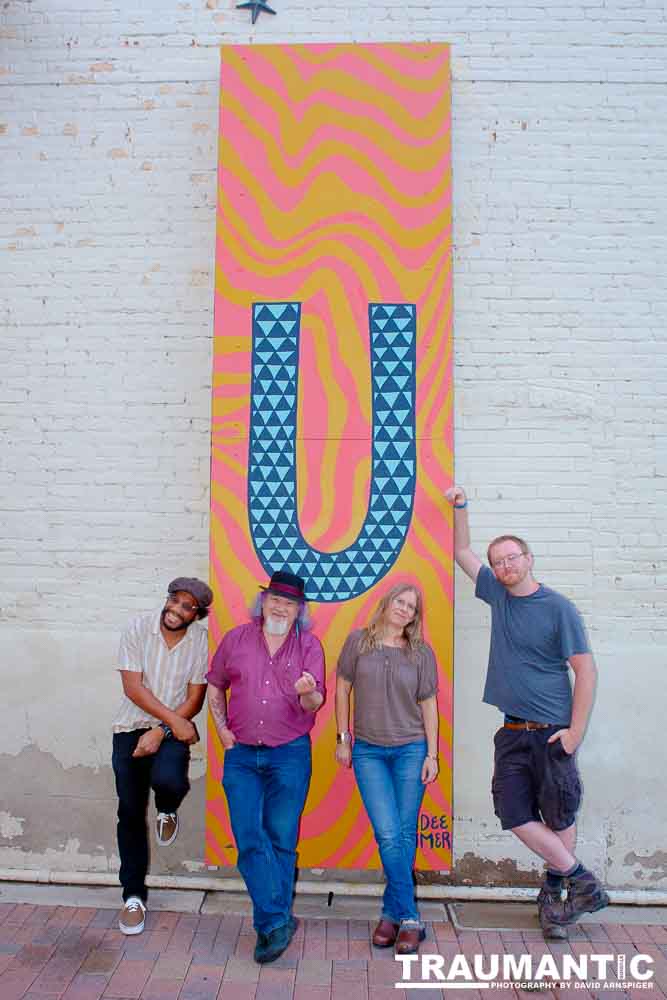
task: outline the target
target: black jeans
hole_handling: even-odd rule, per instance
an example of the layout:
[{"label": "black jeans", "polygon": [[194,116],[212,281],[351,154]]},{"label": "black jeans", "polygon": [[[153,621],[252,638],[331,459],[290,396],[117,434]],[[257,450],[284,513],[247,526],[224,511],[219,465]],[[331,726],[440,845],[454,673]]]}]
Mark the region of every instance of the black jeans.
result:
[{"label": "black jeans", "polygon": [[132,754],[142,734],[148,730],[143,729],[125,733],[114,733],[112,761],[119,801],[117,834],[120,863],[119,877],[123,890],[123,901],[134,895],[146,901],[148,895],[145,880],[149,863],[149,847],[147,825],[147,811],[150,788],[154,789],[156,811],[168,813],[176,812],[190,788],[188,774],[190,746],[173,738],[164,739],[156,754],[134,758]]},{"label": "black jeans", "polygon": [[503,726],[496,733],[494,739],[495,748],[492,790],[495,814],[499,817],[503,830],[512,829],[531,821],[541,821],[553,831],[561,831],[570,827],[575,821],[581,798],[582,791],[575,755],[566,754],[559,739],[553,744],[548,743],[548,738],[564,726],[554,725],[542,730],[511,730]]}]

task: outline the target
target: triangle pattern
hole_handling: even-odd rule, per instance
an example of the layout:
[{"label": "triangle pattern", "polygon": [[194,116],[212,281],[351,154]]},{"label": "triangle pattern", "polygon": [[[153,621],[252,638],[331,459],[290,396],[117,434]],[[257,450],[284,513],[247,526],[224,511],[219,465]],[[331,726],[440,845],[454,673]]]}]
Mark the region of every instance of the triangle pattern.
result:
[{"label": "triangle pattern", "polygon": [[342,552],[323,552],[311,547],[301,533],[296,507],[296,419],[301,305],[297,302],[257,303],[253,306],[252,390],[248,492],[249,517],[253,543],[267,573],[286,566],[306,579],[309,599],[326,602],[347,600],[368,590],[390,570],[404,543],[410,525],[415,486],[416,455],[415,442],[416,306],[409,304],[374,303],[369,305],[373,412],[372,479],[368,511],[357,539]]}]

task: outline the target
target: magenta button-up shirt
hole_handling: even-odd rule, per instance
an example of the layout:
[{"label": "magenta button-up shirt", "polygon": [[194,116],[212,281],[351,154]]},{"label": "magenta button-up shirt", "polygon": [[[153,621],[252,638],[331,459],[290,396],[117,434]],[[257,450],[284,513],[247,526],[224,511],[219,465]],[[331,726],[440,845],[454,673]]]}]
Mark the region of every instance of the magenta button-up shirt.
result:
[{"label": "magenta button-up shirt", "polygon": [[223,638],[212,660],[207,679],[209,683],[223,690],[231,689],[227,711],[229,728],[240,743],[273,747],[287,743],[309,732],[314,724],[316,712],[303,710],[293,685],[305,670],[315,677],[318,692],[326,696],[324,654],[320,641],[310,632],[300,631],[298,636],[293,625],[283,645],[271,657],[258,619],[249,623],[233,628]]}]

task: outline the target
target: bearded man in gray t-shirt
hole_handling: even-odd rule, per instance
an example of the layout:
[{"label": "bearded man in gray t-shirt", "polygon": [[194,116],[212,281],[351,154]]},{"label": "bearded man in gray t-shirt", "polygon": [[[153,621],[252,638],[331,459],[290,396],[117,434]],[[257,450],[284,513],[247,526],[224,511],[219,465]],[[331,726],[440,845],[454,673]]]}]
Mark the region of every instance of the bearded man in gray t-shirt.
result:
[{"label": "bearded man in gray t-shirt", "polygon": [[[545,937],[566,937],[565,927],[587,912],[595,912],[608,904],[609,898],[598,879],[575,858],[576,816],[582,792],[575,757],[586,728],[594,696],[596,670],[579,612],[567,598],[537,582],[533,576],[533,557],[527,544],[515,535],[500,535],[489,544],[487,567],[471,549],[466,493],[456,485],[445,494],[454,511],[454,558],[475,584],[475,595],[491,607],[491,643],[483,701],[498,707],[504,714],[504,721],[494,738],[494,770],[492,788],[494,807],[503,829],[509,829],[530,849],[547,863],[546,877],[538,897],[538,913]],[[569,669],[574,673],[574,693],[570,683]]]}]

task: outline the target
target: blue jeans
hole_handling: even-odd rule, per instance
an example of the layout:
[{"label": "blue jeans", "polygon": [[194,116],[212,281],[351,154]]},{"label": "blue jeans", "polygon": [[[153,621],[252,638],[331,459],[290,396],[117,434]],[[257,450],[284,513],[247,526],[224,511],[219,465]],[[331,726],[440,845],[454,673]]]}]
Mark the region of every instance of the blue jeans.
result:
[{"label": "blue jeans", "polygon": [[134,758],[132,754],[141,736],[147,728],[113,735],[112,767],[114,772],[118,797],[118,815],[117,834],[120,862],[119,878],[122,886],[124,901],[134,894],[146,902],[148,893],[145,881],[149,863],[149,849],[147,827],[147,811],[150,789],[154,790],[157,812],[175,813],[189,790],[188,770],[190,759],[190,745],[174,739],[164,739],[156,754]]},{"label": "blue jeans", "polygon": [[414,896],[413,871],[416,843],[418,815],[426,788],[421,781],[421,772],[427,749],[426,740],[421,740],[398,746],[379,746],[357,739],[353,745],[352,762],[356,779],[362,799],[372,825],[386,879],[386,886],[383,898],[382,917],[395,923],[405,920],[420,920]]},{"label": "blue jeans", "polygon": [[267,934],[288,922],[291,912],[299,825],[309,786],[311,774],[311,747],[309,735],[304,735],[286,744],[274,747],[237,744],[225,753],[222,785],[228,802],[232,828],[238,852],[238,867],[244,879],[253,903],[253,923],[257,933]]}]

